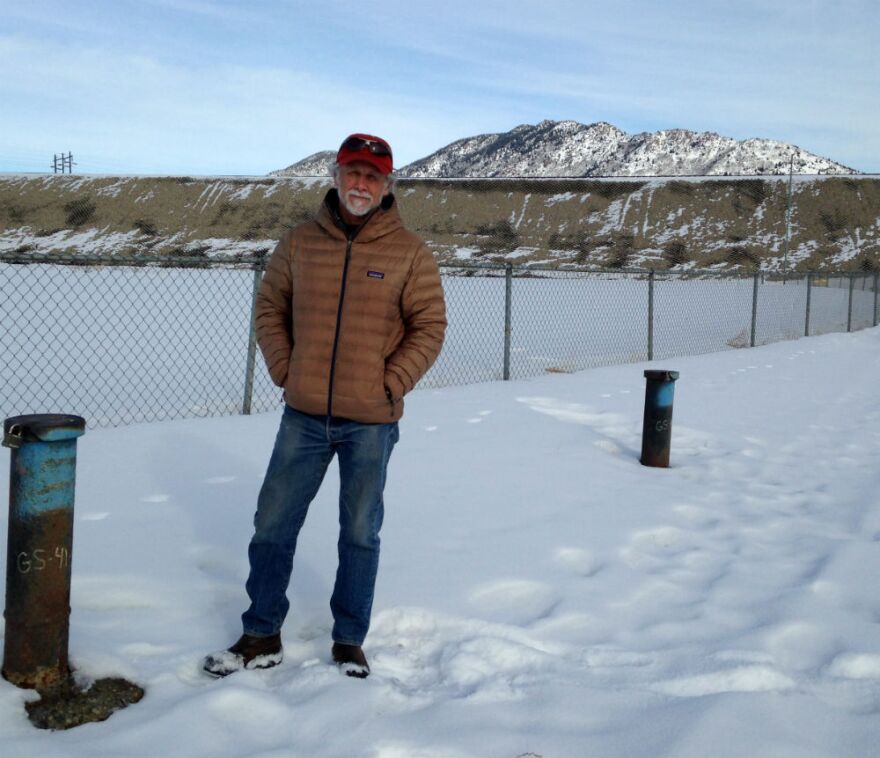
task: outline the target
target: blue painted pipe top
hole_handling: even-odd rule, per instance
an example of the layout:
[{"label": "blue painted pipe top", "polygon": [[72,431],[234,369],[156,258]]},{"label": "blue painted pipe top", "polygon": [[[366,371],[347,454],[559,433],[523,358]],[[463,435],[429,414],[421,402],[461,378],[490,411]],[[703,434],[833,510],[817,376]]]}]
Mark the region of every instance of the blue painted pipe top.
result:
[{"label": "blue painted pipe top", "polygon": [[85,433],[85,420],[79,416],[59,414],[33,414],[7,418],[4,423],[3,445],[12,449],[12,473],[10,481],[10,512],[18,519],[37,518],[50,511],[64,510],[72,512],[76,464],[76,439]]},{"label": "blue painted pipe top", "polygon": [[673,405],[675,381],[679,376],[679,371],[663,370],[644,370],[644,376],[648,380],[646,388],[646,405],[652,405],[658,408],[665,408]]},{"label": "blue painted pipe top", "polygon": [[67,414],[30,414],[7,418],[4,422],[4,439],[8,434],[19,438],[24,442],[54,442],[74,439],[83,435],[85,431],[85,419],[79,416]]}]

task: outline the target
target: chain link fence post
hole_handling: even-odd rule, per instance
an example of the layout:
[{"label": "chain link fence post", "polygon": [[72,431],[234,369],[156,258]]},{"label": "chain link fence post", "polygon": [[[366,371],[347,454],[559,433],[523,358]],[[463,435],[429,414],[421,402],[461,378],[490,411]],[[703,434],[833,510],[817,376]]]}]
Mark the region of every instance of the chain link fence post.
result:
[{"label": "chain link fence post", "polygon": [[855,275],[850,272],[849,277],[848,311],[847,320],[847,333],[851,332],[852,324],[853,295],[854,289]]},{"label": "chain link fence post", "polygon": [[754,347],[756,343],[756,332],[757,310],[758,290],[759,284],[760,272],[756,271],[754,275],[753,284],[752,310],[750,340],[750,347]]},{"label": "chain link fence post", "polygon": [[244,395],[241,414],[250,415],[252,405],[254,376],[256,357],[256,336],[255,313],[257,296],[263,273],[262,266],[258,263],[254,269],[253,283],[251,300],[248,347],[247,351]]},{"label": "chain link fence post", "polygon": [[813,274],[811,272],[807,274],[806,291],[805,323],[804,336],[809,337],[810,323],[811,295]]},{"label": "chain link fence post", "polygon": [[877,327],[878,323],[878,279],[880,279],[880,272],[875,272],[873,278],[874,307],[873,308],[873,326]]},{"label": "chain link fence post", "polygon": [[655,270],[651,268],[648,279],[648,323],[647,346],[647,357],[648,361],[653,361],[654,317],[654,296]]},{"label": "chain link fence post", "polygon": [[510,365],[512,321],[512,263],[505,263],[505,310],[504,333],[503,372],[503,378],[505,381],[510,379]]}]

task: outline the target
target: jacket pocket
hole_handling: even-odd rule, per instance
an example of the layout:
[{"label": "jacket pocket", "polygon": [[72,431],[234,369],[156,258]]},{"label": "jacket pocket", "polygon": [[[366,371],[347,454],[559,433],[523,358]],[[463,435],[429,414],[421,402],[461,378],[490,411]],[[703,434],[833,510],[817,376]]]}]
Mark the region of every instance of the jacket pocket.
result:
[{"label": "jacket pocket", "polygon": [[290,358],[288,356],[288,359],[279,361],[272,366],[269,370],[270,378],[275,385],[279,387],[284,387],[289,373]]},{"label": "jacket pocket", "polygon": [[389,405],[390,411],[392,418],[396,413],[397,409],[396,407],[398,403],[402,402],[403,397],[402,393],[398,394],[392,387],[398,386],[399,382],[390,374],[386,371],[384,374],[383,381],[385,396]]}]

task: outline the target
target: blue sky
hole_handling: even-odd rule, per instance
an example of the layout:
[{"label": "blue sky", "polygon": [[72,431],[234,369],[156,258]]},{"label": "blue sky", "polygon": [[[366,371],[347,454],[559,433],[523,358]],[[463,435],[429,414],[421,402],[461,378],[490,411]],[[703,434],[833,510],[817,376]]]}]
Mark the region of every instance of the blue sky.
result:
[{"label": "blue sky", "polygon": [[334,149],[348,132],[367,130],[391,141],[397,167],[425,156],[457,139],[545,120],[607,121],[630,133],[672,128],[712,131],[735,138],[764,137],[789,142],[862,171],[880,173],[880,3],[875,0],[725,0],[516,1],[364,2],[277,0],[7,0],[0,7],[0,171],[41,171],[49,169],[54,152],[72,151],[81,173],[265,174],[322,149]]}]

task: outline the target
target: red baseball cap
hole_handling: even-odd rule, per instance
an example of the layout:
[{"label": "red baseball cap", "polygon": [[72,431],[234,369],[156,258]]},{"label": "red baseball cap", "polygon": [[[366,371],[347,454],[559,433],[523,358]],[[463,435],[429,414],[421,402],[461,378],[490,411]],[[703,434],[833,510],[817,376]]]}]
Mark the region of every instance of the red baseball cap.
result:
[{"label": "red baseball cap", "polygon": [[384,175],[390,174],[393,170],[393,160],[391,148],[385,140],[372,135],[357,133],[351,135],[344,140],[337,154],[337,164],[344,165],[356,161],[365,161],[373,166]]}]

